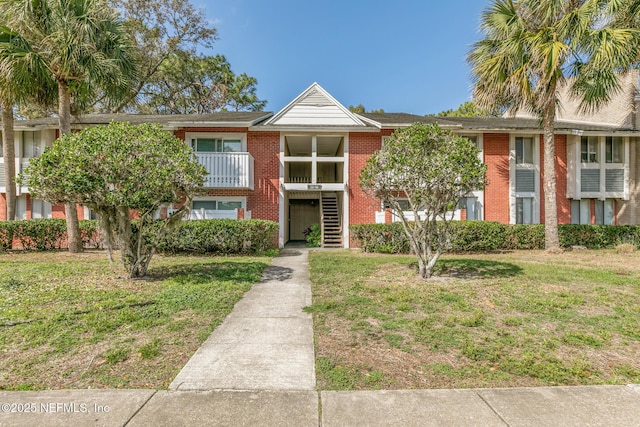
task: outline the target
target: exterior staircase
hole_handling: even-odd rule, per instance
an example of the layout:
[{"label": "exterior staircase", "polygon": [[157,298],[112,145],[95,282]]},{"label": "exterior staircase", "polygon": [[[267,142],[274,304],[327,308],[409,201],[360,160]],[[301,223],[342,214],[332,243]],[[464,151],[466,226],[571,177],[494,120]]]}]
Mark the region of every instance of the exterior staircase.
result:
[{"label": "exterior staircase", "polygon": [[328,193],[322,192],[321,205],[322,219],[321,223],[322,235],[322,247],[327,248],[343,248],[341,217],[336,193]]}]

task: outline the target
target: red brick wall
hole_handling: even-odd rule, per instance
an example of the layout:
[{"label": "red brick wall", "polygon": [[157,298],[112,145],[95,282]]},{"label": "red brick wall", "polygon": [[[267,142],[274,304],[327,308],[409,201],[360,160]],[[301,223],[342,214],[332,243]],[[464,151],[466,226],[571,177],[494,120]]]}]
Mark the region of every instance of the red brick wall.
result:
[{"label": "red brick wall", "polygon": [[6,194],[4,193],[0,193],[0,221],[6,221],[7,217],[6,216]]},{"label": "red brick wall", "polygon": [[254,159],[254,190],[250,192],[247,201],[247,210],[251,211],[253,219],[261,219],[279,222],[279,203],[280,147],[280,132],[249,132],[247,135],[247,149]]},{"label": "red brick wall", "polygon": [[[571,221],[571,209],[570,200],[567,196],[567,135],[555,135],[555,151],[556,198],[557,208],[558,224],[569,224]],[[541,161],[540,168],[541,172],[540,183],[540,222],[545,223],[544,202],[544,142],[543,135],[540,135],[540,157]]]},{"label": "red brick wall", "polygon": [[56,205],[52,205],[52,218],[61,219],[66,219],[65,214],[64,205],[62,204],[54,204]]},{"label": "red brick wall", "polygon": [[510,219],[509,196],[509,134],[490,134],[488,133],[483,135],[484,154],[484,161],[487,166],[487,184],[485,190],[485,205],[484,218],[488,221],[497,221],[503,223],[509,223]]},{"label": "red brick wall", "polygon": [[392,130],[383,130],[382,132],[376,133],[349,133],[349,225],[369,223],[375,223],[375,212],[381,209],[380,200],[366,195],[359,185],[359,174],[364,167],[368,158],[376,151],[381,149],[382,137],[392,134]]}]

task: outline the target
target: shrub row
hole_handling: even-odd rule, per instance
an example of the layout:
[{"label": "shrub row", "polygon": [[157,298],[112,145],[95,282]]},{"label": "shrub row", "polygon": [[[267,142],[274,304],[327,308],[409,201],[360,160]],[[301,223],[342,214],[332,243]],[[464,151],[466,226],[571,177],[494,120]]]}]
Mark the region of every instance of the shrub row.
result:
[{"label": "shrub row", "polygon": [[[65,246],[67,242],[66,221],[62,219],[31,219],[33,220],[4,221],[0,222],[0,250],[4,251],[8,250],[17,245],[24,250],[33,250],[44,251],[48,250],[59,249]],[[98,247],[100,242],[98,234],[96,221],[82,220],[80,224],[81,239],[82,237],[84,247]]]},{"label": "shrub row", "polygon": [[[252,220],[208,220],[186,221],[171,233],[166,235],[158,244],[158,251],[166,253],[188,252],[193,253],[240,254],[257,253],[276,246],[277,240],[278,224],[272,221]],[[67,243],[66,221],[62,219],[35,219],[6,222],[0,222],[0,250],[5,251],[17,246],[25,250],[34,250],[43,251],[64,248]],[[84,248],[97,248],[101,247],[97,220],[82,220],[79,225]]]},{"label": "shrub row", "polygon": [[[485,221],[462,221],[451,223],[451,237],[448,249],[451,252],[480,252],[500,250],[529,249],[543,249],[545,240],[544,231],[544,224],[526,225],[521,224],[511,225]],[[630,243],[640,248],[640,226],[570,225],[559,225],[559,240],[562,247],[582,246],[592,249],[597,249],[613,247],[621,243]],[[392,253],[408,253],[410,248],[409,242],[399,222],[390,224],[368,224],[354,225],[350,227],[352,236],[363,250],[369,252]]]},{"label": "shrub row", "polygon": [[209,219],[211,220],[196,220],[183,222],[176,230],[166,235],[158,245],[158,251],[166,253],[176,253],[180,252],[193,253],[232,254],[244,254],[259,253],[277,246],[278,224],[272,221],[258,220]]}]

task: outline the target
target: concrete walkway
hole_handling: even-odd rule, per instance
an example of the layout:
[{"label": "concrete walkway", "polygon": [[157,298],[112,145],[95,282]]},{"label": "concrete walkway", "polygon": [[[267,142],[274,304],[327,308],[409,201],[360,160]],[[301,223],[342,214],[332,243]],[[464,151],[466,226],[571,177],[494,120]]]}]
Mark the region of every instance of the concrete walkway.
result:
[{"label": "concrete walkway", "polygon": [[185,366],[167,391],[145,390],[68,390],[33,392],[0,392],[0,427],[19,426],[294,426],[543,426],[556,427],[611,426],[640,427],[640,385],[618,386],[517,388],[509,389],[359,391],[315,391],[314,355],[312,318],[301,310],[312,302],[308,276],[308,252],[306,248],[284,249],[265,272],[264,279],[252,288]]},{"label": "concrete walkway", "polygon": [[315,368],[312,315],[301,310],[311,304],[307,248],[288,248],[283,250],[265,271],[261,282],[253,286],[236,305],[230,314],[197,351],[170,385],[170,390],[315,390]]}]

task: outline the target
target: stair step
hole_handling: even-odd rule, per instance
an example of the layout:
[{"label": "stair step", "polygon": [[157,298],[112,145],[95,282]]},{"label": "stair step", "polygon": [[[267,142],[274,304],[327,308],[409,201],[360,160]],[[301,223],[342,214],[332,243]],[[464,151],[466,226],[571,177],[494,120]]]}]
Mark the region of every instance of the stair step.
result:
[{"label": "stair step", "polygon": [[329,194],[323,193],[322,200],[322,211],[324,227],[322,247],[329,248],[343,248],[343,233],[341,225],[341,217],[338,205],[337,195],[333,193]]}]

